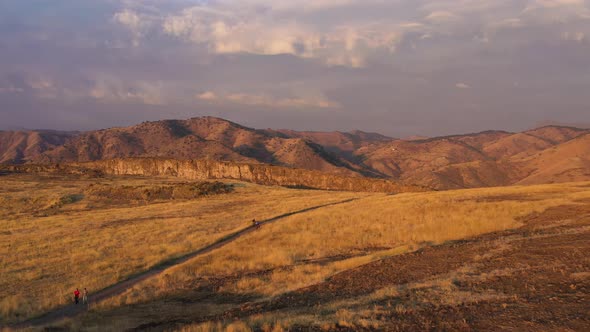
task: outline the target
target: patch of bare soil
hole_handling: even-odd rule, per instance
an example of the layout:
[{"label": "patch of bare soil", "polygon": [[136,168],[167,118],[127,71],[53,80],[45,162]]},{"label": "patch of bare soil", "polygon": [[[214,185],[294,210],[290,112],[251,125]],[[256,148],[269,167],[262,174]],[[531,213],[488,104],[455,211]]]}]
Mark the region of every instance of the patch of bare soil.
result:
[{"label": "patch of bare soil", "polygon": [[[293,326],[291,330],[369,330],[374,329],[396,331],[451,330],[478,331],[556,331],[561,330],[590,331],[590,205],[573,205],[549,209],[543,213],[529,216],[521,229],[490,234],[471,239],[425,248],[419,251],[378,261],[340,273],[322,283],[292,292],[268,301],[246,304],[237,309],[228,311],[221,315],[195,318],[195,322],[222,320],[246,319],[251,315],[281,313],[299,313],[317,314],[321,309],[338,300],[353,300],[386,288],[398,289],[395,295],[374,298],[370,304],[357,303],[346,308],[357,316],[344,324],[337,323],[312,326]],[[138,328],[159,330],[178,326],[187,322],[151,322]],[[372,325],[360,324],[360,320],[373,321]]]}]

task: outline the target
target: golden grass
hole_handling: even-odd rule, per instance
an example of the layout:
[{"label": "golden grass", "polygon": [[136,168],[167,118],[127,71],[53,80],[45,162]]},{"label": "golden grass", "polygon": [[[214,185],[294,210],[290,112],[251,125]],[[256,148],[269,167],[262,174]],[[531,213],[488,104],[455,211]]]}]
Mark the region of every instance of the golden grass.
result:
[{"label": "golden grass", "polygon": [[[586,183],[483,189],[392,195],[330,192],[242,185],[233,193],[190,200],[142,202],[138,200],[106,202],[83,195],[92,184],[123,186],[167,186],[178,179],[122,178],[92,179],[12,175],[0,177],[0,291],[0,314],[5,321],[22,319],[67,302],[74,287],[87,287],[93,292],[153,266],[167,259],[191,252],[246,226],[253,217],[260,220],[310,207],[355,197],[359,200],[290,216],[239,239],[215,251],[168,270],[163,274],[140,283],[121,296],[105,302],[92,313],[96,319],[107,310],[125,310],[122,304],[141,303],[152,312],[163,304],[159,299],[194,289],[209,278],[233,276],[216,291],[228,294],[270,297],[323,281],[331,275],[376,260],[417,249],[423,246],[522,226],[522,217],[552,207],[590,198],[590,186]],[[245,323],[208,323],[189,327],[187,331],[234,330],[253,327],[266,331],[286,329],[294,325],[308,326],[319,318],[307,313],[285,314],[255,316]],[[326,308],[335,314],[324,324],[347,326],[353,317],[358,326],[377,328],[378,324],[368,315],[351,315],[342,306]],[[452,285],[441,282],[432,286],[447,292]],[[393,289],[370,295],[372,299],[398,291]],[[211,314],[227,308],[211,306]],[[459,293],[457,301],[469,295]],[[22,298],[21,294],[36,294]]]},{"label": "golden grass", "polygon": [[[253,331],[245,323],[239,321],[235,322],[224,324],[220,322],[212,323],[213,322],[208,322],[201,324],[197,324],[190,326],[184,327],[178,330],[180,332],[214,332],[218,331],[235,332],[248,332]],[[279,330],[272,329],[273,332],[278,332]]]},{"label": "golden grass", "polygon": [[[248,226],[252,217],[260,220],[312,206],[342,200],[359,194],[298,190],[242,184],[234,193],[190,200],[158,201],[147,203],[121,201],[118,205],[102,204],[83,195],[90,185],[98,183],[131,186],[165,184],[178,179],[119,178],[87,179],[72,177],[19,175],[0,176],[0,304],[0,315],[4,321],[19,320],[71,301],[72,289],[87,287],[91,293],[122,280],[135,273],[148,269],[164,260],[196,250],[230,233]],[[81,200],[69,200],[74,195]]]},{"label": "golden grass", "polygon": [[[336,272],[364,264],[369,261],[413,249],[426,243],[436,243],[522,225],[521,217],[554,206],[573,203],[590,198],[590,190],[584,183],[556,185],[484,189],[435,193],[401,195],[394,197],[375,195],[361,201],[315,211],[292,217],[280,224],[266,226],[247,240],[241,240],[206,257],[197,259],[182,266],[168,271],[168,278],[178,280],[177,284],[169,284],[167,289],[157,289],[156,279],[137,288],[137,292],[152,292],[152,299],[180,290],[183,284],[192,282],[197,277],[233,275],[243,276],[221,288],[220,292],[247,293],[256,292],[269,296],[277,295],[292,289],[319,282]],[[511,300],[506,294],[489,291],[468,292],[460,290],[454,283],[458,280],[495,278],[512,274],[510,269],[495,270],[474,275],[469,265],[447,275],[401,286],[383,288],[365,296],[331,302],[313,308],[292,310],[288,309],[245,317],[240,322],[226,321],[207,322],[184,327],[181,331],[224,331],[235,326],[248,330],[287,330],[297,327],[314,327],[327,330],[340,328],[361,329],[383,329],[382,315],[392,311],[401,315],[409,313],[423,305],[468,305],[480,302]],[[393,214],[393,209],[410,213],[423,224],[420,234],[412,234],[415,224],[397,222],[396,226],[409,228],[393,232],[387,239],[373,233],[366,239],[361,235],[367,231],[374,232],[379,229],[372,222],[383,224],[388,220],[374,211]],[[321,264],[303,261],[307,259],[362,251],[362,246],[398,245],[404,243],[392,250],[379,250],[370,254]],[[316,231],[323,235],[323,243],[307,242],[303,246],[295,236],[295,232]],[[508,237],[494,244],[485,257],[490,257],[510,249],[512,238]],[[261,271],[268,268],[275,269],[260,276],[245,276],[247,272]],[[363,222],[353,223],[348,221],[347,216],[357,217],[363,215]],[[321,224],[325,222],[331,227],[312,227],[307,218]],[[588,278],[585,272],[570,275],[572,279]],[[342,241],[341,233],[352,234],[348,241]],[[146,301],[149,297],[136,297],[135,301]],[[373,215],[366,216],[363,211],[372,210]],[[445,224],[445,230],[438,227],[437,222]],[[353,227],[358,232],[345,233]],[[315,215],[322,215],[323,219],[314,219]],[[555,220],[554,225],[562,224],[560,220]],[[408,300],[408,293],[415,294]],[[453,223],[443,222],[450,219]]]},{"label": "golden grass", "polygon": [[[163,277],[145,281],[127,293],[125,297],[111,305],[141,302],[182,291],[188,285],[195,286],[201,278],[231,275],[244,275],[235,281],[223,286],[220,291],[242,294],[259,294],[265,296],[273,296],[323,281],[327,277],[341,271],[359,266],[380,258],[397,254],[423,246],[522,226],[521,218],[535,212],[540,212],[550,207],[573,203],[577,200],[590,198],[590,189],[580,184],[561,184],[529,187],[490,188],[440,192],[399,194],[394,196],[375,194],[357,201],[329,207],[290,217],[279,223],[264,226],[261,230],[245,238],[240,239],[214,252],[167,271],[165,287]],[[356,255],[367,250],[378,250],[372,254],[324,263],[305,262],[310,260],[339,255]],[[254,277],[245,274],[254,272]],[[262,274],[256,271],[270,271]]]}]

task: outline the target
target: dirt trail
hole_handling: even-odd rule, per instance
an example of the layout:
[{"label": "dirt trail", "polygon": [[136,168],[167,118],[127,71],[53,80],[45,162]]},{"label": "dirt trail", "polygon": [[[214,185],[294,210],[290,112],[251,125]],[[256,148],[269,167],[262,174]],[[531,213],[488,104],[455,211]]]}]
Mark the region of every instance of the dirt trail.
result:
[{"label": "dirt trail", "polygon": [[[134,330],[162,331],[180,328],[187,324],[222,321],[245,320],[252,316],[269,315],[296,317],[300,315],[316,315],[321,311],[330,312],[330,306],[341,300],[344,311],[359,313],[357,319],[340,324],[319,326],[290,326],[290,331],[357,331],[361,330],[416,331],[590,331],[590,258],[587,254],[590,250],[590,204],[561,206],[528,216],[521,228],[496,232],[425,248],[417,251],[372,262],[337,274],[320,283],[296,290],[268,300],[247,303],[218,315],[185,317],[176,320],[154,321],[137,326]],[[397,293],[362,302],[362,297],[385,288],[395,289]],[[379,322],[379,328],[350,324],[360,319]]]},{"label": "dirt trail", "polygon": [[[586,254],[590,249],[590,205],[555,207],[528,218],[522,228],[497,232],[426,248],[419,251],[374,262],[335,275],[324,282],[288,293],[266,302],[247,304],[216,317],[207,317],[198,321],[244,318],[252,315],[273,312],[291,312],[324,305],[336,300],[350,299],[374,292],[385,287],[397,287],[400,294],[371,304],[381,305],[383,312],[376,313],[376,318],[385,322],[381,328],[389,331],[428,330],[508,330],[523,331],[558,330],[581,331],[590,329],[590,277],[590,259]],[[435,282],[449,280],[454,291],[443,291]],[[333,330],[371,330],[358,326],[341,329],[335,326]],[[411,287],[412,283],[431,282],[432,286]],[[561,224],[554,221],[564,219],[569,221]],[[457,302],[453,304],[453,296],[457,296]],[[403,308],[396,311],[396,304]],[[486,298],[486,293],[495,295]],[[301,330],[310,330],[308,325]],[[465,300],[462,294],[469,294]]]},{"label": "dirt trail", "polygon": [[[226,236],[209,245],[195,251],[176,258],[165,261],[154,267],[148,270],[132,276],[128,279],[112,285],[93,294],[89,294],[89,298],[93,304],[97,303],[120,294],[144,280],[159,274],[171,267],[181,264],[191,259],[208,253],[226,245],[247,234],[256,230],[256,226],[253,225]],[[10,327],[16,329],[21,329],[50,324],[62,319],[72,317],[86,311],[86,306],[80,305],[70,304],[42,315],[11,326]],[[307,212],[325,207],[342,204],[357,200],[360,198],[352,198],[341,201],[311,207],[287,213],[268,219],[259,221],[260,225],[272,223],[290,216]]]}]

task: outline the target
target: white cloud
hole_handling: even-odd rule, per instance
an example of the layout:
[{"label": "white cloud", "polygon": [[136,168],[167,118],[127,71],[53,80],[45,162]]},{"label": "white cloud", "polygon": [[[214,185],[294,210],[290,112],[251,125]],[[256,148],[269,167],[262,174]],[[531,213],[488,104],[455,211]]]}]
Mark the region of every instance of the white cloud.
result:
[{"label": "white cloud", "polygon": [[515,28],[520,28],[525,26],[525,24],[522,19],[518,18],[505,18],[507,19],[502,19],[496,22],[491,23],[488,27],[494,29]]},{"label": "white cloud", "polygon": [[25,89],[17,87],[10,85],[6,87],[0,87],[0,93],[12,94],[13,93],[23,93]]},{"label": "white cloud", "polygon": [[570,6],[583,7],[585,6],[584,0],[533,0],[528,3],[527,9],[542,8],[553,8]]},{"label": "white cloud", "polygon": [[125,10],[118,12],[114,14],[112,20],[125,27],[131,32],[132,36],[131,42],[133,46],[138,46],[140,42],[144,35],[144,31],[148,25],[152,24],[153,19],[148,16],[139,14],[131,10],[125,9]]},{"label": "white cloud", "polygon": [[393,0],[365,0],[361,1],[357,0],[314,0],[310,1],[276,0],[240,0],[239,2],[234,0],[219,0],[217,3],[219,7],[226,8],[260,8],[277,13],[292,13],[296,12],[303,13],[310,13],[340,8],[352,7],[361,5],[365,6],[370,5],[381,4],[390,2]]},{"label": "white cloud", "polygon": [[113,19],[117,22],[130,28],[130,29],[135,31],[139,29],[140,27],[141,22],[140,18],[138,14],[129,10],[123,10],[123,11],[115,13],[113,17]]},{"label": "white cloud", "polygon": [[[152,8],[144,13],[137,12],[139,7],[135,5],[114,15],[114,20],[128,27],[135,35],[134,42],[137,46],[148,25],[166,35],[203,47],[211,54],[234,54],[245,53],[259,55],[287,54],[308,59],[316,59],[331,66],[363,67],[375,60],[382,63],[384,56],[392,58],[401,43],[406,37],[434,41],[440,36],[462,38],[493,44],[500,30],[521,28],[542,25],[575,17],[579,18],[590,17],[585,0],[532,0],[520,2],[508,0],[431,0],[416,2],[409,0],[326,0],[304,1],[280,0],[217,0],[217,1],[193,3],[187,1],[185,7],[177,11],[156,10]],[[561,38],[563,30],[545,38]],[[319,15],[330,14],[321,19]]]},{"label": "white cloud", "polygon": [[305,97],[301,96],[283,97],[276,97],[262,93],[229,93],[223,94],[207,91],[196,95],[197,99],[208,102],[225,103],[232,103],[251,106],[255,106],[279,108],[296,108],[298,109],[313,108],[332,109],[341,107],[338,103],[327,99],[321,95],[317,96],[309,96]]},{"label": "white cloud", "polygon": [[206,91],[202,93],[196,95],[196,98],[201,100],[210,101],[216,100],[218,98],[216,94],[214,92],[208,91]]},{"label": "white cloud", "polygon": [[470,85],[469,85],[465,83],[457,83],[455,86],[456,88],[461,89],[467,89],[471,88]]},{"label": "white cloud", "polygon": [[51,90],[55,89],[55,84],[50,80],[46,78],[38,78],[36,79],[28,80],[28,84],[32,89],[39,90]]},{"label": "white cloud", "polygon": [[573,18],[585,18],[590,14],[590,10],[584,0],[530,0],[521,14],[532,20],[539,21],[554,22],[567,20]]},{"label": "white cloud", "polygon": [[580,32],[582,31],[573,32],[567,31],[562,34],[562,37],[564,40],[573,41],[580,43],[581,43],[587,40],[587,36],[585,32]]},{"label": "white cloud", "polygon": [[[371,54],[380,49],[393,53],[401,37],[402,28],[388,22],[362,22],[335,24],[330,26],[317,22],[279,15],[282,10],[295,9],[291,1],[268,4],[271,9],[259,11],[255,5],[263,1],[251,1],[232,6],[223,1],[214,5],[201,5],[187,8],[176,14],[168,15],[161,24],[164,33],[198,44],[206,45],[211,53],[220,54],[245,53],[264,55],[289,54],[304,58],[321,59],[325,64],[359,67],[364,65]],[[346,5],[358,2],[348,1],[320,1],[305,8],[312,9],[320,9]]]},{"label": "white cloud", "polygon": [[62,92],[61,89],[53,80],[46,77],[33,77],[26,80],[27,85],[31,88],[37,97],[47,99],[56,99],[60,94]]},{"label": "white cloud", "polygon": [[436,23],[444,23],[457,20],[459,17],[453,13],[448,11],[436,11],[429,13],[425,18],[425,20]]},{"label": "white cloud", "polygon": [[[163,105],[168,102],[164,96],[162,85],[157,83],[141,81],[131,82],[124,82],[115,78],[100,78],[95,82],[93,87],[87,92],[88,96],[105,103],[136,103],[150,105]],[[78,92],[82,97],[85,93],[83,92]]]}]

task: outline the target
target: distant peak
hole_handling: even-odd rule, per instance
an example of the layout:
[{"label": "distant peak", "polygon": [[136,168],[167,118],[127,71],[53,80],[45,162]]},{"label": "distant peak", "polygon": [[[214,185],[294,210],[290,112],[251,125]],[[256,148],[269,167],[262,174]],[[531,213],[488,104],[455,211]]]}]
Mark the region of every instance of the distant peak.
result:
[{"label": "distant peak", "polygon": [[564,129],[578,131],[586,131],[589,129],[586,129],[578,127],[566,125],[552,124],[548,124],[550,125],[546,125],[538,127],[525,131],[526,132],[531,132],[540,130],[545,129]]},{"label": "distant peak", "polygon": [[249,128],[232,121],[225,119],[217,117],[211,116],[203,116],[201,117],[197,117],[191,118],[185,121],[190,123],[193,122],[204,122],[212,124],[221,124],[230,125],[234,127],[245,129],[251,129]]},{"label": "distant peak", "polygon": [[350,134],[361,137],[366,138],[370,138],[374,140],[391,140],[394,138],[387,136],[383,135],[379,133],[373,132],[368,132],[360,130],[354,130],[347,132]]}]

